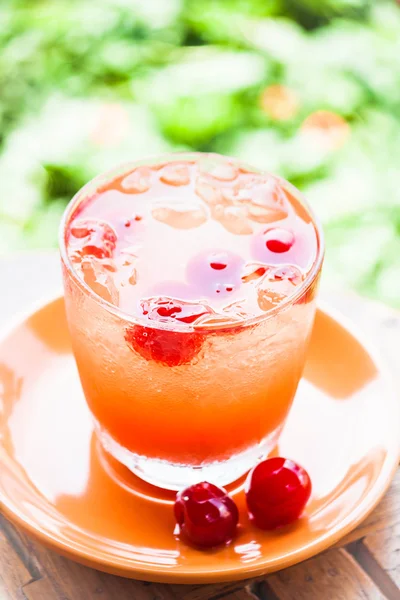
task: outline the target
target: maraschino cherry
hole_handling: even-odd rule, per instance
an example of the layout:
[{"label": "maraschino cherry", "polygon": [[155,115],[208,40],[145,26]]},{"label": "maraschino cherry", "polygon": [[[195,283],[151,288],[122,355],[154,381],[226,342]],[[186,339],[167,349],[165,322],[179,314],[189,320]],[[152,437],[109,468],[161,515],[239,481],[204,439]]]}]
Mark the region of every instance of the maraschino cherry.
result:
[{"label": "maraschino cherry", "polygon": [[156,297],[141,301],[142,315],[149,321],[149,325],[155,322],[175,325],[178,329],[166,329],[136,324],[126,330],[125,339],[132,350],[138,353],[147,360],[153,360],[166,366],[173,367],[179,366],[189,363],[201,349],[205,337],[201,333],[194,331],[186,331],[182,329],[182,325],[191,325],[202,316],[211,313],[211,309],[207,306],[200,303],[183,301],[166,297]]},{"label": "maraschino cherry", "polygon": [[291,524],[300,517],[310,497],[312,488],[310,478],[307,472],[292,460],[280,457],[265,460],[254,467],[250,472],[246,481],[246,499],[250,518],[258,528],[269,530]]},{"label": "maraschino cherry", "polygon": [[207,548],[229,543],[235,535],[239,517],[236,504],[224,489],[207,482],[201,482],[193,485],[177,493],[174,509],[176,520],[183,535],[189,542],[198,547]]}]

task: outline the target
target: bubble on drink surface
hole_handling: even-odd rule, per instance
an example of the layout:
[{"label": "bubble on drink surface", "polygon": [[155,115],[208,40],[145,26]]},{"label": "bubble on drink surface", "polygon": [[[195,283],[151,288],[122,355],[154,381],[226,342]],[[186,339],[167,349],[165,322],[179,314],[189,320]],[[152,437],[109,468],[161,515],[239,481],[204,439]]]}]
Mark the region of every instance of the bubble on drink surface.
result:
[{"label": "bubble on drink surface", "polygon": [[202,271],[202,275],[206,278],[212,278],[215,280],[219,280],[219,274],[214,272],[224,271],[224,274],[231,276],[234,275],[236,277],[244,261],[242,257],[228,250],[215,250],[213,251],[208,251],[202,252],[194,258],[193,266],[198,264],[198,269]]},{"label": "bubble on drink surface", "polygon": [[183,201],[171,203],[171,202],[168,198],[164,203],[158,202],[154,204],[151,210],[152,217],[156,220],[177,229],[190,229],[198,227],[207,221],[207,213],[204,206],[200,204],[196,204]]},{"label": "bubble on drink surface", "polygon": [[112,275],[99,260],[91,256],[85,256],[82,260],[81,264],[82,276],[85,283],[91,288],[94,293],[111,304],[118,306],[119,304],[119,292],[117,288]]},{"label": "bubble on drink surface", "polygon": [[241,274],[244,263],[243,258],[232,252],[224,250],[217,250],[202,252],[192,258],[187,265],[187,280],[193,287],[197,289],[199,294],[214,298],[219,297],[231,296],[241,285]]},{"label": "bubble on drink surface", "polygon": [[151,176],[152,172],[149,167],[142,166],[137,168],[126,176],[121,182],[122,189],[130,193],[142,193],[146,192],[150,189],[151,185]]},{"label": "bubble on drink surface", "polygon": [[296,215],[292,219],[276,224],[277,226],[267,227],[254,235],[251,240],[250,244],[252,257],[258,261],[277,266],[293,265],[305,272],[309,272],[313,259],[318,251],[317,239],[315,235],[315,229],[312,223],[307,224]]},{"label": "bubble on drink surface", "polygon": [[170,164],[163,168],[160,174],[160,180],[164,183],[174,186],[179,186],[188,185],[190,182],[190,172],[188,166],[183,164]]},{"label": "bubble on drink surface", "polygon": [[278,253],[284,253],[288,252],[293,245],[295,241],[295,237],[292,231],[288,229],[278,228],[273,228],[264,232],[265,242],[266,246],[271,252]]}]

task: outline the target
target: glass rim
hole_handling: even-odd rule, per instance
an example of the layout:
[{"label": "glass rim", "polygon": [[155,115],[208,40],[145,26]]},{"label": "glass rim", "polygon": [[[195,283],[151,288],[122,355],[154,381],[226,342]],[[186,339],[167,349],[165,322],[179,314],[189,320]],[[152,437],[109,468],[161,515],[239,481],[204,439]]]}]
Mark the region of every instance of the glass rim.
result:
[{"label": "glass rim", "polygon": [[[321,269],[325,251],[324,235],[321,224],[300,191],[284,178],[273,174],[264,169],[259,169],[237,158],[216,153],[200,152],[169,152],[149,156],[123,163],[94,177],[81,188],[77,192],[68,203],[63,213],[60,223],[58,233],[59,248],[62,261],[72,279],[82,291],[108,312],[133,325],[141,325],[153,329],[175,331],[186,333],[194,332],[211,333],[218,331],[246,328],[267,320],[293,306],[311,287],[319,274]],[[112,304],[94,292],[86,282],[78,275],[68,255],[66,241],[66,234],[70,219],[77,207],[103,184],[135,167],[184,160],[196,160],[200,157],[214,156],[225,159],[256,173],[274,177],[295,191],[297,199],[310,216],[317,235],[318,249],[312,266],[305,279],[295,292],[279,304],[262,314],[236,321],[222,323],[218,325],[201,325],[179,327],[175,324],[150,321],[144,317],[136,316],[129,313]]]}]

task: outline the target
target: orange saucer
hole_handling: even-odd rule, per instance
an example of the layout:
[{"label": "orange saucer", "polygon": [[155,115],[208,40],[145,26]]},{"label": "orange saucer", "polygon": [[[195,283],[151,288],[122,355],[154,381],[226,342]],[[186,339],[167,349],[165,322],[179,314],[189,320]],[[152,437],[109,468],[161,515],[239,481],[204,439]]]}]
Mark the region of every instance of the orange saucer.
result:
[{"label": "orange saucer", "polygon": [[230,487],[238,503],[241,517],[239,534],[230,547],[209,552],[192,549],[174,537],[173,493],[160,490],[142,482],[110,460],[99,450],[80,386],[71,349],[65,317],[63,299],[59,298],[46,305],[27,319],[0,342],[0,497],[4,514],[62,554],[90,566],[119,575],[159,582],[202,583],[246,578],[286,567],[322,551],[356,526],[377,504],[389,484],[399,459],[400,431],[399,403],[391,387],[390,378],[365,347],[341,321],[322,311],[318,312],[306,369],[290,416],[276,452],[296,460],[308,469],[313,482],[313,495],[304,518],[292,527],[271,534],[251,527],[246,516],[242,484]]}]

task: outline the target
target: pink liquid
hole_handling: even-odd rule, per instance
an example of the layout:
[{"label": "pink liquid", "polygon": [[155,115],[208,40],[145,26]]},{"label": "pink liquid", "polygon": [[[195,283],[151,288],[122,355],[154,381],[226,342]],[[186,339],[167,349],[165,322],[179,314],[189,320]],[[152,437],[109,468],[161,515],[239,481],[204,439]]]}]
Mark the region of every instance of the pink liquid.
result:
[{"label": "pink liquid", "polygon": [[141,477],[157,485],[178,489],[201,479],[222,485],[240,476],[274,447],[292,402],[301,374],[315,311],[315,297],[321,261],[320,239],[310,214],[298,198],[295,188],[273,176],[254,172],[222,156],[198,155],[171,156],[162,164],[153,162],[95,180],[78,194],[66,212],[65,241],[68,258],[63,255],[66,308],[74,352],[87,402],[93,415],[99,439],[108,452]]},{"label": "pink liquid", "polygon": [[[79,276],[101,297],[133,316],[184,326],[207,326],[240,322],[263,314],[295,293],[306,277],[314,263],[318,247],[317,237],[313,222],[288,185],[275,177],[249,171],[213,154],[200,160],[140,167],[106,182],[79,206],[74,215],[67,236],[68,253]],[[173,310],[179,303],[168,304],[169,299],[191,303],[190,317],[186,306],[184,315]]]}]

